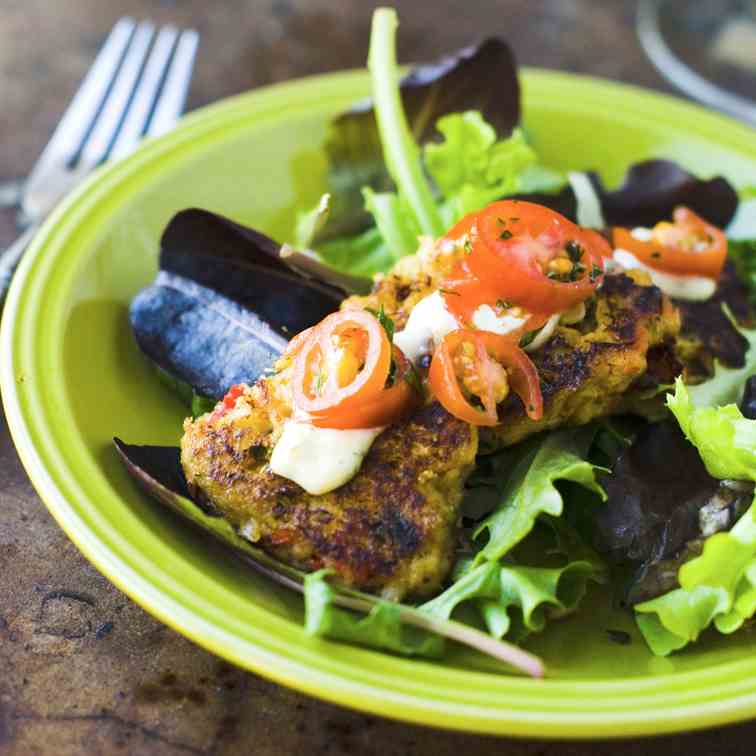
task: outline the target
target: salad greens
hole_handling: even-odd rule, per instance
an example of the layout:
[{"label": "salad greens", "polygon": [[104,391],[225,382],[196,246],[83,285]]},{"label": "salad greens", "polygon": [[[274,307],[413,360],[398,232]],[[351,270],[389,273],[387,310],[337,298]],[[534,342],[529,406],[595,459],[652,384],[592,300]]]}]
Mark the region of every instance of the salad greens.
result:
[{"label": "salad greens", "polygon": [[[519,82],[513,56],[507,44],[498,38],[489,38],[478,44],[467,47],[434,62],[416,66],[397,83],[402,106],[413,140],[420,148],[437,138],[436,123],[443,115],[474,110],[479,112],[501,137],[509,135],[520,120]],[[327,186],[333,200],[328,222],[317,231],[312,241],[319,250],[324,242],[340,239],[349,240],[369,228],[371,221],[364,209],[363,187],[368,187],[377,193],[395,191],[396,187],[389,174],[384,159],[374,101],[368,98],[336,117],[330,124],[325,146],[328,163]],[[490,82],[496,82],[495,94]]]},{"label": "salad greens", "polygon": [[525,448],[502,452],[502,456],[507,460],[506,469],[511,469],[503,489],[499,505],[474,531],[475,539],[487,532],[488,541],[475,557],[476,566],[485,561],[497,561],[511,551],[533,528],[538,518],[543,515],[558,517],[563,513],[563,499],[555,484],[559,480],[572,481],[605,498],[605,494],[594,476],[599,468],[585,460],[595,432],[593,427],[579,429],[564,429],[538,437]]},{"label": "salad greens", "polygon": [[[439,143],[428,143],[421,152],[422,160],[415,158],[416,148],[410,150],[412,157],[396,179],[398,191],[376,192],[367,185],[362,190],[365,206],[376,225],[355,237],[329,241],[318,248],[322,259],[341,269],[361,275],[384,271],[402,257],[416,252],[420,235],[438,236],[469,212],[480,209],[496,199],[521,192],[558,189],[565,181],[560,175],[537,164],[536,154],[526,141],[522,131],[518,128],[507,139],[498,139],[491,125],[485,121],[479,111],[468,111],[444,116],[436,124],[445,139]],[[410,197],[427,199],[432,212],[419,215],[414,209]],[[427,220],[432,215],[434,227],[444,230],[429,232]],[[312,210],[302,216],[299,222],[303,226],[312,215]],[[409,165],[421,165],[425,168],[416,173]],[[434,183],[433,190],[423,171],[428,172]]]},{"label": "salad greens", "polygon": [[[495,39],[461,52],[456,60],[439,63],[436,70],[415,72],[400,83],[395,48],[397,20],[394,10],[378,9],[374,15],[368,63],[373,89],[372,109],[360,108],[337,119],[328,145],[332,160],[333,203],[336,215],[313,232],[317,209],[301,214],[294,243],[314,245],[322,259],[338,269],[362,275],[384,271],[403,256],[416,252],[418,235],[437,237],[464,215],[502,197],[523,191],[556,191],[566,182],[563,176],[538,165],[535,154],[516,125],[519,119],[519,92],[510,53]],[[373,218],[369,228],[346,221],[354,213],[354,184],[358,181],[364,209]],[[502,96],[493,99],[481,92],[481,84],[498,73]],[[333,228],[340,226],[358,234],[334,237]],[[355,126],[359,125],[363,143],[356,144]],[[444,138],[441,142],[432,141],[439,134]],[[420,108],[417,93],[422,92]]]},{"label": "salad greens", "polygon": [[[581,544],[581,551],[585,552],[584,558],[572,557],[565,552],[566,563],[555,567],[540,567],[517,564],[512,561],[485,561],[476,567],[472,561],[462,561],[457,568],[457,577],[446,591],[420,607],[421,611],[447,619],[464,603],[470,602],[491,635],[497,638],[507,638],[514,642],[522,642],[529,634],[543,631],[548,619],[562,617],[574,611],[587,592],[589,582],[603,583],[606,578],[605,567],[598,557]],[[539,548],[543,548],[542,540],[538,539]]]},{"label": "salad greens", "polygon": [[335,589],[326,581],[328,570],[322,570],[304,576],[305,613],[305,630],[311,636],[325,636],[338,640],[386,649],[404,655],[415,655],[439,659],[443,655],[444,643],[441,636],[404,624],[400,605],[386,601],[377,601],[366,616],[360,617],[335,605],[336,595]]},{"label": "salad greens", "polygon": [[691,390],[678,378],[675,385],[675,393],[667,396],[667,405],[676,418],[686,437],[697,449],[710,475],[719,479],[756,480],[756,421],[745,419],[736,404],[721,406],[696,406]]},{"label": "salad greens", "polygon": [[[718,533],[707,539],[701,555],[685,563],[678,572],[680,587],[655,599],[636,605],[638,626],[655,654],[665,655],[697,639],[701,632],[712,624],[722,633],[732,633],[756,612],[756,501],[729,532]],[[696,407],[682,381],[678,379],[674,395],[669,396],[668,405],[687,437],[698,449],[709,472],[717,478],[756,481],[756,421],[746,419],[735,405],[720,407]]]},{"label": "salad greens", "polygon": [[398,194],[409,209],[421,232],[436,238],[445,231],[430,188],[425,177],[418,148],[412,136],[403,110],[398,88],[399,73],[396,58],[396,28],[398,24],[396,12],[381,8],[374,15],[368,60],[379,132],[386,166],[398,189]]},{"label": "salad greens", "polygon": [[[416,252],[419,236],[438,237],[462,216],[504,196],[524,196],[576,213],[577,198],[564,176],[542,165],[520,126],[519,89],[512,56],[504,43],[492,39],[430,66],[420,66],[401,80],[396,59],[396,13],[380,8],[374,15],[369,58],[373,98],[335,119],[328,137],[329,193],[297,220],[292,246],[280,246],[260,233],[203,210],[184,210],[169,224],[161,242],[161,271],[154,285],[142,291],[132,303],[131,320],[140,346],[191,403],[194,414],[207,410],[234,383],[251,383],[285,347],[287,339],[338,306],[344,292],[366,292],[370,274],[387,271],[399,258]],[[330,584],[327,569],[307,575],[268,556],[244,538],[206,502],[191,500],[175,449],[115,444],[130,473],[149,493],[234,550],[257,569],[282,584],[304,593],[306,633],[433,659],[443,654],[445,638],[464,643],[535,676],[544,673],[539,661],[502,638],[517,642],[576,609],[591,584],[607,581],[608,567],[587,543],[601,529],[611,470],[634,482],[621,492],[625,500],[604,523],[613,550],[644,568],[661,564],[663,547],[681,546],[658,532],[690,514],[701,503],[687,499],[649,518],[648,475],[635,474],[646,462],[618,461],[633,445],[676,436],[679,460],[692,451],[671,420],[640,433],[634,423],[612,418],[583,428],[551,431],[485,458],[467,484],[476,505],[465,512],[469,550],[460,555],[447,590],[419,607],[400,604]],[[672,589],[634,606],[639,627],[653,652],[664,655],[683,647],[712,625],[722,633],[733,632],[756,613],[756,504],[744,499],[734,526],[708,537],[698,553],[676,548],[685,558]],[[717,363],[714,378],[687,388],[679,378],[666,406],[714,479],[756,481],[756,421],[744,418],[737,406],[746,379],[756,371],[756,331],[741,330],[727,309],[727,315],[749,344],[744,366],[732,370]],[[700,180],[671,161],[653,160],[631,166],[620,188],[607,191],[596,174],[584,175],[608,224],[652,225],[683,202],[717,225],[727,225],[737,206],[737,194],[723,178]],[[731,242],[730,254],[756,305],[756,241]],[[391,338],[394,324],[382,312],[377,314]],[[250,303],[250,275],[258,280]]]}]

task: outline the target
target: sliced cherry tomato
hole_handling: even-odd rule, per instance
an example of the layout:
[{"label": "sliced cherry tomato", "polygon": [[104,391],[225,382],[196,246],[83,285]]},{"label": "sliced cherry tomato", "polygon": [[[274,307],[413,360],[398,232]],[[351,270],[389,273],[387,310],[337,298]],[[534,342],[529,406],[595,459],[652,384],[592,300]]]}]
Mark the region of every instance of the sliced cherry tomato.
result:
[{"label": "sliced cherry tomato", "polygon": [[409,381],[413,368],[401,350],[393,345],[393,358],[395,366],[395,373],[392,384],[371,399],[367,399],[356,407],[347,415],[336,420],[321,421],[313,418],[313,424],[323,427],[335,427],[343,429],[372,428],[387,425],[401,418],[410,409],[419,403],[420,397]]},{"label": "sliced cherry tomato", "polygon": [[[295,353],[292,384],[295,408],[317,426],[335,428],[370,428],[387,424],[395,420],[415,402],[416,394],[406,379],[411,367],[399,348],[391,345],[384,329],[373,315],[363,310],[348,310],[332,314],[307,332],[306,337],[293,339],[291,348]],[[393,356],[396,369],[392,385],[386,387]]]},{"label": "sliced cherry tomato", "polygon": [[299,353],[310,337],[314,327],[310,327],[299,333],[290,340],[284,353],[283,357],[294,358]]},{"label": "sliced cherry tomato", "polygon": [[[522,399],[529,417],[534,420],[541,419],[543,412],[543,402],[537,370],[527,355],[508,337],[484,331],[459,330],[448,334],[436,350],[430,367],[429,378],[432,391],[444,408],[459,419],[477,426],[494,426],[498,424],[497,405],[497,395],[503,382],[502,370],[506,370],[506,377],[513,390]],[[482,410],[473,406],[464,395],[462,386],[479,398],[483,406]]]},{"label": "sliced cherry tomato", "polygon": [[523,317],[523,325],[505,334],[515,341],[526,333],[541,328],[549,318],[548,314],[527,312],[501,297],[492,285],[481,280],[470,271],[468,261],[464,260],[455,266],[450,276],[442,282],[442,293],[447,309],[464,328],[475,327],[474,320],[475,311],[482,305],[489,305],[500,317],[508,313],[515,317]]},{"label": "sliced cherry tomato", "polygon": [[[387,335],[375,317],[366,311],[352,310],[338,312],[328,316],[315,327],[301,345],[295,359],[293,382],[295,400],[298,408],[313,417],[324,419],[342,414],[383,391],[390,368],[391,348]],[[366,342],[358,343],[353,337],[361,332],[367,336]]]},{"label": "sliced cherry tomato", "polygon": [[472,250],[472,244],[476,231],[478,213],[470,213],[457,222],[444,236],[441,244],[450,242],[456,246],[462,246],[465,252],[469,254]]},{"label": "sliced cherry tomato", "polygon": [[647,241],[636,238],[628,228],[614,228],[613,233],[614,246],[628,251],[648,266],[666,272],[684,275],[697,275],[717,279],[720,274],[727,256],[727,241],[723,232],[705,221],[690,209],[680,206],[674,210],[673,219],[674,223],[665,222],[657,223],[652,232],[652,238]]},{"label": "sliced cherry tomato", "polygon": [[470,270],[479,279],[495,290],[501,298],[535,312],[551,314],[565,310],[589,297],[595,290],[603,273],[603,259],[612,253],[608,244],[598,233],[581,228],[549,208],[523,201],[505,200],[490,205],[478,214],[475,224],[471,226],[471,251],[466,260]]}]

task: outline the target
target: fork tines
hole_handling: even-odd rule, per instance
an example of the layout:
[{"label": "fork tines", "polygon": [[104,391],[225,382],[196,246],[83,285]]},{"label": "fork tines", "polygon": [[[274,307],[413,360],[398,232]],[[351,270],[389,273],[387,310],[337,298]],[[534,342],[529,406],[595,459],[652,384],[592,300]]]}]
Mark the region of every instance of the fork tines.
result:
[{"label": "fork tines", "polygon": [[180,31],[172,26],[165,26],[156,33],[154,25],[148,21],[137,24],[131,18],[123,18],[116,23],[47,146],[45,156],[66,157],[69,168],[83,167],[90,169],[111,157],[126,154],[143,136],[157,136],[173,126],[184,105],[199,36],[194,30]]}]

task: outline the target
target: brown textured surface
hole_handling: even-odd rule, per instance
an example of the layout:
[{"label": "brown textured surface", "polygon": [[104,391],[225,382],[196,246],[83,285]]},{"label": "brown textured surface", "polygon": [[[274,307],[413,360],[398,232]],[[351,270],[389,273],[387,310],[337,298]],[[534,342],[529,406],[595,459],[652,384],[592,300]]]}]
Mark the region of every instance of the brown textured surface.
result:
[{"label": "brown textured surface", "polygon": [[[0,755],[83,754],[359,754],[447,756],[451,754],[553,756],[612,754],[619,756],[753,753],[756,724],[658,740],[602,744],[552,744],[484,738],[424,729],[365,716],[315,701],[228,666],[146,615],[89,566],[54,523],[33,492],[9,440],[4,418],[0,418]],[[160,0],[2,0],[0,7],[0,182],[27,172],[112,22],[123,14],[194,25],[203,35],[190,103],[192,107],[247,88],[303,74],[360,65],[365,57],[371,2],[352,0]],[[643,58],[630,28],[633,3],[576,0],[482,0],[465,3],[449,0],[407,0],[401,3],[403,57],[423,58],[460,45],[481,34],[497,30],[510,36],[522,62],[591,73],[663,89],[660,79]],[[13,238],[12,215],[0,212],[0,245]]]}]

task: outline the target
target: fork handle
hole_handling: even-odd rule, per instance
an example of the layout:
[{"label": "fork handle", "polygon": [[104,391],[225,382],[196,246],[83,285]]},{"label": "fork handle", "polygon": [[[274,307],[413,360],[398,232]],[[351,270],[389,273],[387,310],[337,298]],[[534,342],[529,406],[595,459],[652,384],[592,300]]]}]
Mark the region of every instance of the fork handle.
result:
[{"label": "fork handle", "polygon": [[40,223],[33,223],[8,247],[0,254],[0,312],[4,305],[13,275],[20,261],[23,254],[39,228]]}]

